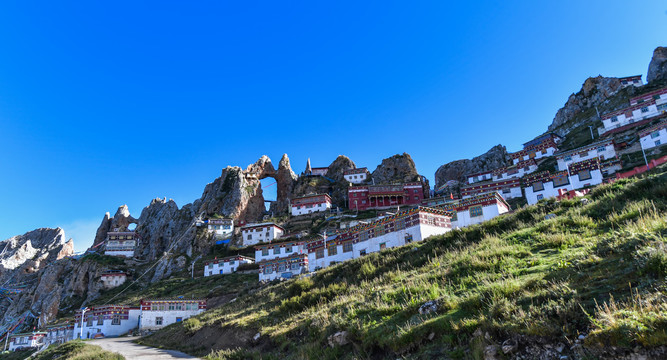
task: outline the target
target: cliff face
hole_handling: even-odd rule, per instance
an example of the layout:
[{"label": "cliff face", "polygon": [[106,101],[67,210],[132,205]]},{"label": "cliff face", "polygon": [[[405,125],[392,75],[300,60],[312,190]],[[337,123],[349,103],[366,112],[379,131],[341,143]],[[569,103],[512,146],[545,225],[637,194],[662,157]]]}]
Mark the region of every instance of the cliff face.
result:
[{"label": "cliff face", "polygon": [[408,153],[402,153],[382,160],[381,164],[372,172],[372,178],[376,184],[400,183],[420,181],[420,176],[417,171],[414,161]]},{"label": "cliff face", "polygon": [[649,65],[646,79],[648,83],[653,82],[657,80],[667,80],[667,47],[659,47],[654,50],[652,59]]},{"label": "cliff face", "polygon": [[466,175],[495,169],[507,165],[510,161],[509,154],[504,146],[500,144],[495,146],[483,154],[472,159],[466,159],[454,161],[443,165],[439,167],[435,174],[436,188],[440,187],[448,182],[453,181],[450,185],[464,184],[467,182]]}]

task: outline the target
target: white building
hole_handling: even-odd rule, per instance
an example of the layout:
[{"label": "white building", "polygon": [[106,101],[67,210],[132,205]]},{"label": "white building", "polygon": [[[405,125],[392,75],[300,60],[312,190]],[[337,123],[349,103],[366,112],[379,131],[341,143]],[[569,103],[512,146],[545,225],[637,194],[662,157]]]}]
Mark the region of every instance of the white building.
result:
[{"label": "white building", "polygon": [[306,249],[305,245],[305,241],[288,240],[283,242],[277,242],[255,246],[255,258],[258,263],[263,261],[287,257],[297,254],[305,253]]},{"label": "white building", "polygon": [[361,168],[349,169],[344,171],[344,178],[349,182],[353,184],[359,184],[364,183],[370,179],[370,173],[366,167]]},{"label": "white building", "polygon": [[325,211],[331,208],[332,204],[331,197],[327,194],[313,194],[292,199],[290,203],[292,216],[297,216],[306,214],[310,214],[314,212],[320,212]]},{"label": "white building", "polygon": [[451,224],[452,228],[460,228],[481,223],[503,214],[509,212],[510,207],[502,196],[497,191],[460,200],[448,201],[444,201],[440,204],[431,205],[435,208],[447,211],[452,213]]},{"label": "white building", "polygon": [[281,237],[285,233],[285,229],[273,223],[260,223],[258,224],[250,224],[242,227],[241,231],[243,243],[245,246],[257,244],[263,242],[270,242]]},{"label": "white building", "polygon": [[75,325],[71,323],[63,323],[61,324],[57,324],[46,327],[45,331],[47,334],[45,342],[49,345],[54,344],[61,344],[75,339],[74,331]]},{"label": "white building", "polygon": [[22,350],[32,348],[39,348],[45,345],[47,332],[31,332],[29,333],[22,333],[16,334],[9,336],[9,340],[8,350],[11,351]]},{"label": "white building", "polygon": [[333,264],[362,256],[369,253],[424,240],[426,238],[434,235],[443,234],[451,230],[450,213],[437,209],[418,207],[366,224],[359,225],[329,237],[312,241],[307,244],[308,252],[308,265],[313,269],[323,268]]},{"label": "white building", "polygon": [[630,99],[630,106],[636,105],[654,100],[660,104],[664,104],[665,100],[667,100],[667,87],[661,89],[650,92]]},{"label": "white building", "polygon": [[103,273],[100,278],[102,282],[105,289],[110,289],[122,285],[127,279],[127,275],[124,271],[113,270]]},{"label": "white building", "polygon": [[309,261],[308,254],[304,253],[295,253],[286,257],[276,258],[259,262],[260,271],[259,272],[259,281],[269,281],[280,278],[283,279],[288,279],[300,274],[307,273],[309,270]]},{"label": "white building", "polygon": [[638,87],[643,85],[642,81],[641,79],[642,75],[637,75],[635,76],[631,76],[619,78],[621,82],[621,86],[624,88],[630,86],[634,86]]},{"label": "white building", "polygon": [[466,174],[467,181],[468,179],[468,184],[473,184],[479,182],[488,181],[493,179],[492,171],[486,171],[484,172],[475,173],[467,175]]},{"label": "white building", "polygon": [[667,143],[667,119],[655,125],[638,132],[642,149],[646,150],[663,145]]},{"label": "white building", "polygon": [[224,274],[229,274],[234,273],[241,264],[253,264],[255,259],[239,255],[236,255],[218,259],[211,260],[204,263],[204,277],[215,275]]},{"label": "white building", "polygon": [[480,195],[490,193],[500,193],[506,199],[521,197],[523,196],[521,189],[521,180],[518,178],[510,178],[510,179],[498,181],[490,181],[473,184],[461,187],[461,195],[463,199],[469,198]]},{"label": "white building", "polygon": [[555,155],[558,165],[559,171],[567,170],[567,166],[575,163],[594,158],[600,158],[600,160],[608,160],[616,157],[615,145],[612,139],[609,139],[600,141],[571,150],[558,152]]},{"label": "white building", "polygon": [[559,196],[559,190],[569,191],[600,184],[604,180],[600,168],[600,163],[598,157],[569,165],[569,176],[567,171],[562,171],[552,174],[547,171],[536,174],[532,174],[524,179],[524,190],[528,204],[534,204],[543,199]]},{"label": "white building", "polygon": [[501,181],[510,179],[515,178],[520,178],[537,170],[538,166],[535,159],[530,159],[528,160],[524,160],[512,165],[496,169],[492,171],[493,181]]},{"label": "white building", "polygon": [[510,154],[513,164],[517,164],[524,161],[532,159],[538,159],[551,156],[558,150],[558,144],[562,141],[562,137],[554,133],[546,133],[528,142],[523,144],[523,150]]},{"label": "white building", "polygon": [[206,221],[208,231],[214,234],[216,239],[225,239],[231,237],[233,233],[234,229],[234,223],[232,219],[210,219]]},{"label": "white building", "polygon": [[141,315],[139,328],[142,330],[157,330],[169,325],[182,321],[190,317],[198,315],[206,311],[207,305],[206,300],[194,299],[146,299],[141,301]]},{"label": "white building", "polygon": [[126,334],[138,327],[140,311],[139,307],[133,307],[125,305],[102,305],[100,306],[92,306],[87,309],[84,314],[83,325],[83,332],[82,329],[82,310],[77,310],[75,317],[75,322],[74,335],[77,339],[82,334],[83,338],[106,337],[115,337]]},{"label": "white building", "polygon": [[105,243],[105,255],[128,257],[133,257],[136,245],[136,233],[131,231],[120,231],[116,230],[107,233],[107,237]]}]

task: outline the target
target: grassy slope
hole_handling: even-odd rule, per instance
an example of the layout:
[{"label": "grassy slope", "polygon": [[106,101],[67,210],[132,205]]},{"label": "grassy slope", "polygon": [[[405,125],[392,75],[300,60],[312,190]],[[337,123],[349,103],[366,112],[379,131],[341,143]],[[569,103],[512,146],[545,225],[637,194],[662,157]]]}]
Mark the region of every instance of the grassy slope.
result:
[{"label": "grassy slope", "polygon": [[[556,202],[546,201],[475,226],[430,239],[419,244],[387,250],[322,270],[312,277],[275,284],[198,317],[170,327],[145,340],[149,345],[170,346],[214,358],[243,358],[254,355],[250,349],[216,352],[187,340],[197,338],[198,333],[234,329],[251,333],[259,331],[272,345],[261,348],[263,358],[347,358],[403,355],[407,357],[462,356],[471,346],[471,334],[479,328],[500,340],[514,334],[552,338],[575,337],[582,332],[590,333],[586,343],[592,347],[604,344],[628,347],[639,344],[649,347],[667,343],[667,308],[665,304],[665,276],[667,272],[667,250],[665,244],[667,204],[667,169],[663,167],[644,179],[623,180],[596,188],[586,206],[578,200]],[[326,338],[339,330],[348,330],[352,344],[342,348],[326,347]],[[422,303],[435,299],[441,302],[441,309],[433,315],[420,315],[417,310]],[[548,213],[557,214],[555,219],[543,220]],[[252,343],[240,343],[236,346],[252,347]],[[432,332],[435,336],[431,342],[426,340]]]},{"label": "grassy slope", "polygon": [[66,359],[71,360],[87,360],[91,359],[102,360],[123,360],[126,358],[121,355],[104,350],[98,346],[87,344],[84,341],[77,340],[56,346],[50,346],[49,348],[35,356],[33,359],[38,360]]}]

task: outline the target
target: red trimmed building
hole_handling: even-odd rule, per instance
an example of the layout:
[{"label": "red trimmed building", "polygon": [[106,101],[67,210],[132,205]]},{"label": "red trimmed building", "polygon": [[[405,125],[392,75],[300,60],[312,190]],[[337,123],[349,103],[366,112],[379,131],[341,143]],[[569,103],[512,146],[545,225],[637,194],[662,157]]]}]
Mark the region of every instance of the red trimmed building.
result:
[{"label": "red trimmed building", "polygon": [[521,179],[517,178],[512,178],[506,180],[481,182],[461,187],[461,197],[464,199],[483,194],[492,193],[500,193],[505,199],[509,199],[518,197],[522,197],[521,186]]},{"label": "red trimmed building", "polygon": [[309,214],[316,212],[325,211],[331,208],[332,204],[331,197],[327,194],[313,194],[292,199],[290,204],[291,208],[291,212],[292,216],[296,216],[300,215]]},{"label": "red trimmed building", "polygon": [[344,171],[343,175],[345,179],[349,182],[354,184],[358,184],[363,183],[370,179],[371,174],[367,168],[363,167],[364,168],[349,169]]},{"label": "red trimmed building", "polygon": [[428,193],[429,189],[425,189],[423,183],[418,182],[408,183],[398,185],[379,185],[353,186],[348,189],[348,206],[350,210],[357,210],[362,211],[370,209],[384,209],[401,206],[411,206],[420,205],[423,199],[428,198]]},{"label": "red trimmed building", "polygon": [[286,257],[281,257],[263,261],[259,263],[259,281],[270,281],[279,278],[286,279],[309,271],[309,265],[308,254],[304,253],[295,253]]},{"label": "red trimmed building", "polygon": [[624,88],[630,86],[634,86],[638,87],[643,85],[642,79],[642,75],[634,75],[636,76],[631,76],[619,78],[621,82],[621,86]]}]

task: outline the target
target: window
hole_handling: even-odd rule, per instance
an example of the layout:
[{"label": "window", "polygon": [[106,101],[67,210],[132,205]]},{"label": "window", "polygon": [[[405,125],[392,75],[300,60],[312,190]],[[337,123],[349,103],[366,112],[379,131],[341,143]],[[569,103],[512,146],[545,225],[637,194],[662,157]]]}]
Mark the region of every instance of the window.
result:
[{"label": "window", "polygon": [[172,303],[170,303],[169,306],[169,310],[171,311],[175,310],[175,305]]},{"label": "window", "polygon": [[120,320],[120,316],[118,315],[114,315],[112,319],[111,325],[120,325],[121,321]]},{"label": "window", "polygon": [[380,250],[382,250],[386,248],[386,242],[382,242],[384,243],[380,243]]},{"label": "window", "polygon": [[286,246],[285,249],[285,253],[289,253],[292,252],[292,246]]},{"label": "window", "polygon": [[610,119],[612,123],[615,122],[619,121],[618,120],[618,118],[619,117],[615,116]]},{"label": "window", "polygon": [[324,249],[319,249],[317,250],[316,251],[316,258],[319,259],[323,258],[324,256]]},{"label": "window", "polygon": [[556,187],[563,186],[569,184],[569,179],[567,175],[566,174],[562,174],[555,177],[554,176],[553,182],[553,186]]},{"label": "window", "polygon": [[297,263],[293,263],[290,265],[290,269],[293,270],[298,270],[299,264]]},{"label": "window", "polygon": [[181,322],[183,320],[182,317],[176,317],[176,322]]},{"label": "window", "polygon": [[651,97],[655,100],[659,100],[660,99],[660,95],[653,95],[653,97]]},{"label": "window", "polygon": [[269,255],[269,251],[268,248],[263,248],[262,251],[262,256],[267,256]]},{"label": "window", "polygon": [[538,193],[537,198],[538,201],[543,199],[544,198],[543,194],[539,194]]},{"label": "window", "polygon": [[[274,246],[273,253],[274,254],[280,254],[280,247],[276,246],[275,248]],[[268,237],[268,234],[267,235]]]},{"label": "window", "polygon": [[163,325],[163,317],[156,317],[155,322],[156,325],[159,326]]},{"label": "window", "polygon": [[97,319],[97,325],[103,325],[103,321],[104,319],[103,315],[99,315]]},{"label": "window", "polygon": [[272,267],[268,266],[266,267],[265,267],[263,272],[265,273],[263,274],[269,274],[273,272],[273,271]]},{"label": "window", "polygon": [[366,204],[366,200],[362,200],[362,204]]},{"label": "window", "polygon": [[649,110],[649,108],[647,107],[642,107],[641,110],[642,113],[647,113]]},{"label": "window", "polygon": [[223,274],[223,270],[221,269],[219,272],[219,274]]},{"label": "window", "polygon": [[656,131],[650,134],[651,138],[655,138],[659,137],[659,131]]},{"label": "window", "polygon": [[579,179],[581,181],[591,179],[592,177],[590,170],[583,170],[578,173]]},{"label": "window", "polygon": [[544,190],[544,186],[543,182],[535,182],[537,183],[533,183],[533,192],[541,191]]},{"label": "window", "polygon": [[507,194],[511,193],[511,189],[509,188],[503,188],[502,191],[503,194]]},{"label": "window", "polygon": [[407,244],[412,242],[413,241],[413,237],[412,234],[406,234],[405,237],[405,243]]},{"label": "window", "polygon": [[247,237],[247,240],[252,240],[252,236],[250,233]]},{"label": "window", "polygon": [[328,247],[328,256],[332,256],[337,254],[337,246],[335,245]]},{"label": "window", "polygon": [[597,149],[597,151],[598,153],[603,152],[607,149],[606,148],[605,146],[599,146]]},{"label": "window", "polygon": [[86,327],[87,326],[89,327],[93,325],[93,321],[92,317],[89,316],[87,319],[86,323]]},{"label": "window", "polygon": [[483,215],[482,206],[474,206],[469,209],[470,213],[470,216],[473,217],[481,216]]},{"label": "window", "polygon": [[657,146],[661,145],[661,141],[660,140],[656,140],[654,143],[656,147]]},{"label": "window", "polygon": [[413,192],[414,194],[418,194],[418,189],[414,189]]},{"label": "window", "polygon": [[343,252],[351,252],[353,250],[353,246],[352,242],[347,242],[343,244]]},{"label": "window", "polygon": [[278,272],[284,272],[286,269],[286,265],[283,263],[278,265]]},{"label": "window", "polygon": [[414,196],[414,200],[419,200],[419,197],[418,196]]},{"label": "window", "polygon": [[362,249],[361,251],[360,249],[360,256],[362,256],[366,255],[366,249]]},{"label": "window", "polygon": [[213,264],[209,264],[208,267],[210,269],[211,269],[215,266]]}]

